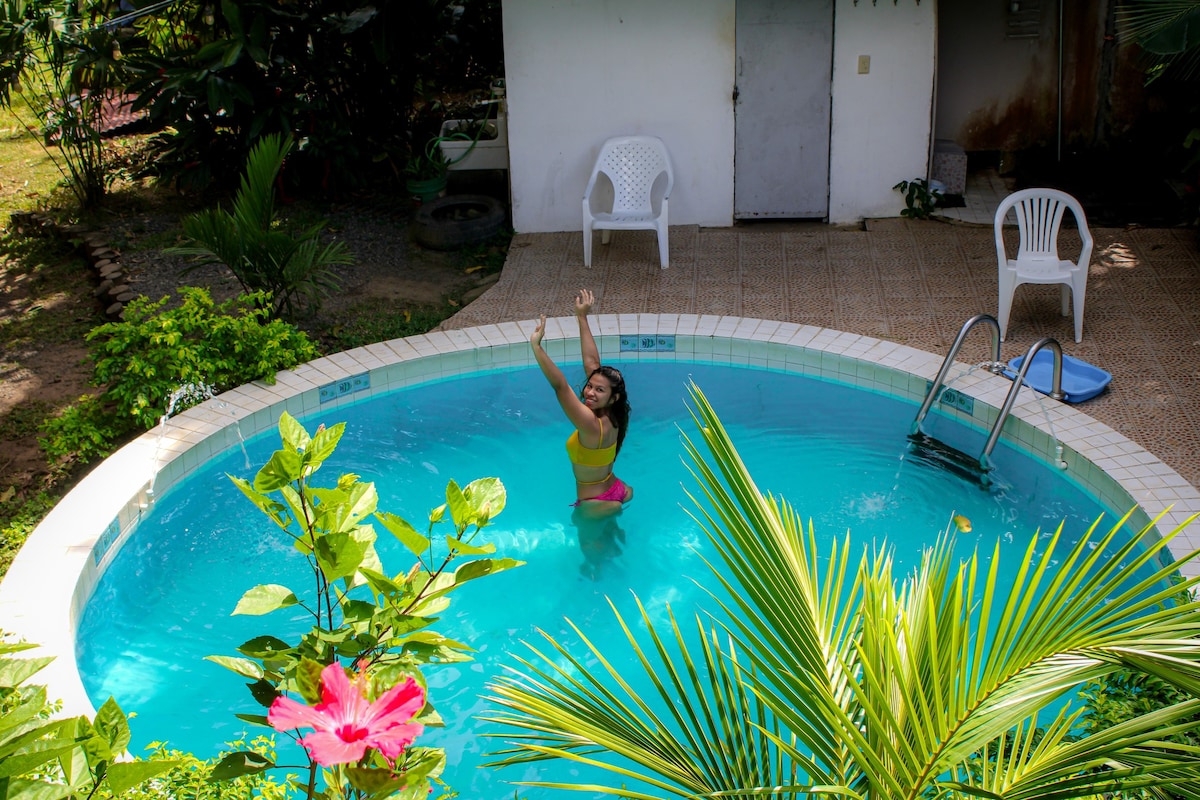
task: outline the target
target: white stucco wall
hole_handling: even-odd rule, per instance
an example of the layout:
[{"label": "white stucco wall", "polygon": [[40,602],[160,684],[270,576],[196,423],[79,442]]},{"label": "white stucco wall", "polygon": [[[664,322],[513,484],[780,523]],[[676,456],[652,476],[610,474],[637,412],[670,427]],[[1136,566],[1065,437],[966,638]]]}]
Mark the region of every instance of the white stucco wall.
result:
[{"label": "white stucco wall", "polygon": [[[911,0],[901,0],[897,4],[884,0],[873,6],[870,0],[836,0],[831,131],[830,223],[845,223],[868,217],[897,216],[905,203],[893,186],[901,180],[927,177],[931,135],[933,85],[936,63],[936,3],[931,0],[917,4]],[[858,74],[858,56],[870,55],[870,72]]]},{"label": "white stucco wall", "polygon": [[581,230],[581,196],[602,141],[614,135],[653,134],[663,139],[671,155],[676,177],[670,204],[670,224],[731,225],[733,188],[733,115],[734,1],[724,0],[505,0],[503,8],[514,229],[523,232]]},{"label": "white stucco wall", "polygon": [[[735,0],[504,0],[503,12],[514,228],[520,232],[581,230],[580,199],[600,144],[610,136],[643,133],[661,136],[671,153],[676,179],[670,207],[670,223],[725,227],[733,223],[734,144]],[[901,180],[926,176],[931,136],[936,33],[934,1],[835,1],[830,171],[830,222],[841,223],[876,216],[896,216],[904,204],[892,186]],[[858,55],[871,55],[870,73],[857,72]]]}]

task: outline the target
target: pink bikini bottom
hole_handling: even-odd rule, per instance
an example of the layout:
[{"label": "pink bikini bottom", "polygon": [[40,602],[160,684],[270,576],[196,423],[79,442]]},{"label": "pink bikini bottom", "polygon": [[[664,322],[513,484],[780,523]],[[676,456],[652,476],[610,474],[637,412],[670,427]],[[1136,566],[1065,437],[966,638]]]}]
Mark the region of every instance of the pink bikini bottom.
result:
[{"label": "pink bikini bottom", "polygon": [[613,501],[624,502],[628,489],[626,485],[618,478],[614,476],[612,485],[605,492],[598,496],[575,501],[571,506],[579,506],[581,503],[589,501]]}]

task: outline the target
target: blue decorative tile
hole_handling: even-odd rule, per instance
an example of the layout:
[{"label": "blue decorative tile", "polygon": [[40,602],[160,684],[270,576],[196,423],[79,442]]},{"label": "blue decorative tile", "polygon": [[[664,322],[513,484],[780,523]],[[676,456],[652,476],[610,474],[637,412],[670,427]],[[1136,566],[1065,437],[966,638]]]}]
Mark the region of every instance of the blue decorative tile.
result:
[{"label": "blue decorative tile", "polygon": [[118,537],[120,533],[119,519],[114,519],[100,536],[93,548],[92,554],[96,566],[100,563],[107,551],[112,545]]},{"label": "blue decorative tile", "polygon": [[325,385],[319,388],[320,402],[323,403],[370,388],[370,373],[362,373],[343,380]]},{"label": "blue decorative tile", "polygon": [[675,335],[655,335],[647,334],[645,335],[624,335],[620,337],[620,352],[675,352]]}]

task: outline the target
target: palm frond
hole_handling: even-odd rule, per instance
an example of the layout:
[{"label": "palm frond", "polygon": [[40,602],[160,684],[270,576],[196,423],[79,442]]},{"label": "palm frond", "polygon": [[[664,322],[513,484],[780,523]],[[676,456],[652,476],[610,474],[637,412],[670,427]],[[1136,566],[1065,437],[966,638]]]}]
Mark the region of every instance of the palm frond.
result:
[{"label": "palm frond", "polygon": [[[1179,530],[1159,538],[1152,524],[1125,540],[1123,518],[1100,536],[1094,526],[1069,546],[1061,529],[1044,542],[1034,533],[1016,576],[1000,586],[998,544],[985,562],[977,552],[959,561],[949,529],[924,553],[917,568],[897,581],[890,547],[879,544],[852,566],[850,537],[832,543],[825,557],[788,503],[759,491],[709,402],[692,386],[693,414],[705,452],[684,436],[698,490],[694,517],[715,547],[713,600],[719,610],[706,623],[697,618],[698,644],[689,644],[671,616],[670,635],[660,634],[638,604],[651,646],[645,649],[623,619],[621,624],[640,671],[650,679],[653,698],[644,697],[579,629],[594,669],[556,641],[489,687],[499,710],[488,718],[514,732],[495,764],[559,758],[585,762],[681,797],[813,793],[906,800],[948,792],[1008,800],[1074,800],[1119,786],[1151,787],[1160,779],[1190,798],[1198,786],[1180,762],[1200,776],[1200,754],[1164,742],[1168,734],[1200,728],[1193,700],[1142,715],[1100,735],[1078,736],[1078,713],[1063,710],[1045,731],[1037,727],[1037,715],[1087,681],[1123,669],[1143,670],[1183,687],[1200,686],[1200,603],[1177,599],[1199,579],[1173,580],[1197,552],[1172,560],[1167,549]],[[641,799],[643,790],[609,785],[604,791]],[[980,768],[980,753],[995,761]]]}]

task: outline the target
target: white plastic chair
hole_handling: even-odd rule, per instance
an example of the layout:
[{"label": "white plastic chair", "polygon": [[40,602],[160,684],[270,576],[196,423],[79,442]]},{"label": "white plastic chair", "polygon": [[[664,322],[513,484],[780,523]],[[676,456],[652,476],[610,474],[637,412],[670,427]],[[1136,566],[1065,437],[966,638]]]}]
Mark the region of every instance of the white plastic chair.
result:
[{"label": "white plastic chair", "polygon": [[[667,151],[661,139],[651,136],[624,136],[609,139],[602,146],[584,193],[582,204],[585,266],[591,267],[593,229],[602,231],[602,244],[608,244],[612,230],[656,230],[662,269],[668,267],[668,199],[673,186],[673,172]],[[598,176],[603,173],[611,181],[613,192],[611,211],[598,210],[599,199],[596,194]],[[661,199],[656,197],[657,187],[661,187]],[[659,180],[665,174],[665,183]]]},{"label": "white plastic chair", "polygon": [[[1093,243],[1082,206],[1075,198],[1061,191],[1043,188],[1034,188],[1015,192],[1003,200],[996,211],[994,229],[999,271],[999,310],[998,319],[1002,342],[1005,337],[1016,287],[1022,284],[1061,284],[1062,314],[1065,318],[1070,312],[1069,295],[1073,302],[1075,343],[1081,342],[1087,277]],[[1068,209],[1074,214],[1082,244],[1077,261],[1060,259],[1057,246],[1059,232],[1064,212]],[[1010,209],[1014,210],[1019,230],[1019,245],[1015,260],[1007,257],[1002,231],[1005,219]]]}]

